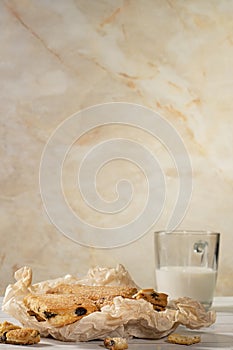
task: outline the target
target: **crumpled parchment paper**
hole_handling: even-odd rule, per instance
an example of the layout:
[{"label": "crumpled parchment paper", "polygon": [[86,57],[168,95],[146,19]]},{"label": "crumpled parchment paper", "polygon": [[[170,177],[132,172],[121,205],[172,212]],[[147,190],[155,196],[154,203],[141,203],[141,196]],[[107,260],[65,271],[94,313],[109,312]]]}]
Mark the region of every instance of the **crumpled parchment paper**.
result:
[{"label": "crumpled parchment paper", "polygon": [[214,323],[216,316],[214,311],[206,311],[200,303],[192,299],[185,297],[174,300],[170,302],[166,310],[162,312],[158,312],[154,310],[152,304],[142,299],[138,300],[126,299],[119,297],[114,298],[113,304],[102,307],[101,311],[93,313],[72,324],[61,327],[55,327],[50,325],[48,321],[38,322],[35,317],[29,315],[23,301],[24,297],[29,293],[43,293],[48,289],[61,283],[74,284],[76,283],[90,285],[117,285],[137,287],[127,271],[121,264],[114,268],[107,268],[97,267],[88,271],[87,276],[79,280],[77,277],[69,275],[56,279],[44,281],[36,284],[32,284],[32,270],[28,267],[24,267],[15,272],[16,283],[8,286],[5,293],[2,307],[3,311],[9,314],[22,323],[23,326],[32,327],[40,331],[42,337],[50,335],[56,339],[64,341],[85,341],[97,339],[103,339],[107,336],[114,337],[132,337],[156,339],[166,336],[177,328],[180,324],[192,329],[198,329],[202,327],[207,327]]}]

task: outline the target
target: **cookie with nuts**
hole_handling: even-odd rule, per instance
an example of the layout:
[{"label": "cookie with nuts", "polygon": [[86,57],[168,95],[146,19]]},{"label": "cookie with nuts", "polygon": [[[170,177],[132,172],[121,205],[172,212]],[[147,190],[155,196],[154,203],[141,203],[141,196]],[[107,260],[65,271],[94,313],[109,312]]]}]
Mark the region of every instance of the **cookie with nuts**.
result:
[{"label": "cookie with nuts", "polygon": [[0,343],[10,344],[21,345],[31,345],[40,342],[40,334],[37,330],[29,328],[22,328],[6,321],[1,324],[0,325]]}]

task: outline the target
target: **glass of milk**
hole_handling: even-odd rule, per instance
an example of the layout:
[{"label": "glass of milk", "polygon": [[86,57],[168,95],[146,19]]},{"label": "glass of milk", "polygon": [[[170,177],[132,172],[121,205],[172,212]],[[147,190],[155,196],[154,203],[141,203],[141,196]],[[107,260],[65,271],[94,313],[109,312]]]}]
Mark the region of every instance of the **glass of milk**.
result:
[{"label": "glass of milk", "polygon": [[217,276],[220,238],[220,233],[204,231],[190,231],[163,231],[155,232],[155,255],[156,267],[155,271],[156,287],[157,291],[167,293],[170,299],[176,299],[180,297],[190,297],[202,303],[206,309],[210,308],[212,304],[215,288]]}]

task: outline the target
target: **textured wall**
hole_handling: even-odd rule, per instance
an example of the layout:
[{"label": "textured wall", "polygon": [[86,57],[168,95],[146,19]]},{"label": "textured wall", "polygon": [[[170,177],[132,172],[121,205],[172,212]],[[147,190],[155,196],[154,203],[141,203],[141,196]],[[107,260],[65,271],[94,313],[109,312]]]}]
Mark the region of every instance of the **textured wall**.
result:
[{"label": "textured wall", "polygon": [[179,188],[177,171],[172,160],[165,147],[154,137],[142,129],[124,125],[104,125],[84,134],[73,146],[73,154],[68,155],[64,169],[64,193],[74,212],[90,224],[105,227],[122,225],[134,220],[134,216],[142,211],[147,191],[144,175],[133,163],[122,160],[108,163],[97,175],[97,190],[106,201],[114,201],[117,197],[115,185],[120,178],[129,179],[134,187],[132,202],[125,212],[114,215],[105,215],[88,207],[75,186],[75,175],[84,155],[100,142],[116,138],[128,139],[146,146],[157,158],[166,178],[166,200],[162,215],[148,233],[127,246],[110,249],[98,249],[79,245],[60,233],[48,218],[42,204],[39,185],[39,170],[42,153],[46,143],[58,125],[79,110],[97,104],[119,101],[136,103],[158,112],[177,130],[186,147],[192,163],[193,175],[193,188],[191,202],[179,228],[216,230],[222,233],[219,276],[217,294],[232,295],[233,290],[232,219],[233,195],[232,155],[233,71],[233,27],[232,23],[233,1],[201,0],[180,1],[140,0],[76,0],[38,1],[34,0],[4,1],[0,2],[0,147],[1,156],[0,179],[0,220],[1,224],[0,273],[0,289],[2,293],[8,283],[12,282],[14,271],[26,264],[33,268],[35,281],[55,277],[69,273],[84,274],[91,265],[115,266],[118,262],[124,264],[139,284],[150,287],[153,283],[153,230],[162,229],[167,221]]}]

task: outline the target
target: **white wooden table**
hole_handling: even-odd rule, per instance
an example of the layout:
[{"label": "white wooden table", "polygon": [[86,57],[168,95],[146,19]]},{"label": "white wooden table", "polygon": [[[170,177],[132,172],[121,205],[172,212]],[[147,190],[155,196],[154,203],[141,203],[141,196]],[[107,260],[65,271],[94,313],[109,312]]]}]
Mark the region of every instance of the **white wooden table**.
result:
[{"label": "white wooden table", "polygon": [[[208,328],[203,328],[196,331],[190,331],[183,327],[178,328],[176,331],[182,332],[182,334],[195,334],[201,336],[201,342],[193,345],[187,348],[194,349],[199,349],[206,350],[217,349],[221,350],[228,349],[233,349],[233,297],[217,297],[214,301],[213,307],[217,312],[217,319],[215,324]],[[6,344],[0,344],[0,349],[28,349],[40,349],[53,350],[55,349],[84,350],[103,349],[103,341],[93,341],[85,343],[72,343],[68,342],[66,343],[58,341],[52,339],[42,338],[40,343],[35,345],[27,346],[10,345]],[[166,339],[154,340],[134,339],[129,341],[129,350],[167,350],[186,349],[188,346],[171,344],[166,343]],[[19,323],[11,317],[0,310],[0,323],[6,320],[10,322]],[[2,302],[2,298],[0,298],[0,303]]]}]

